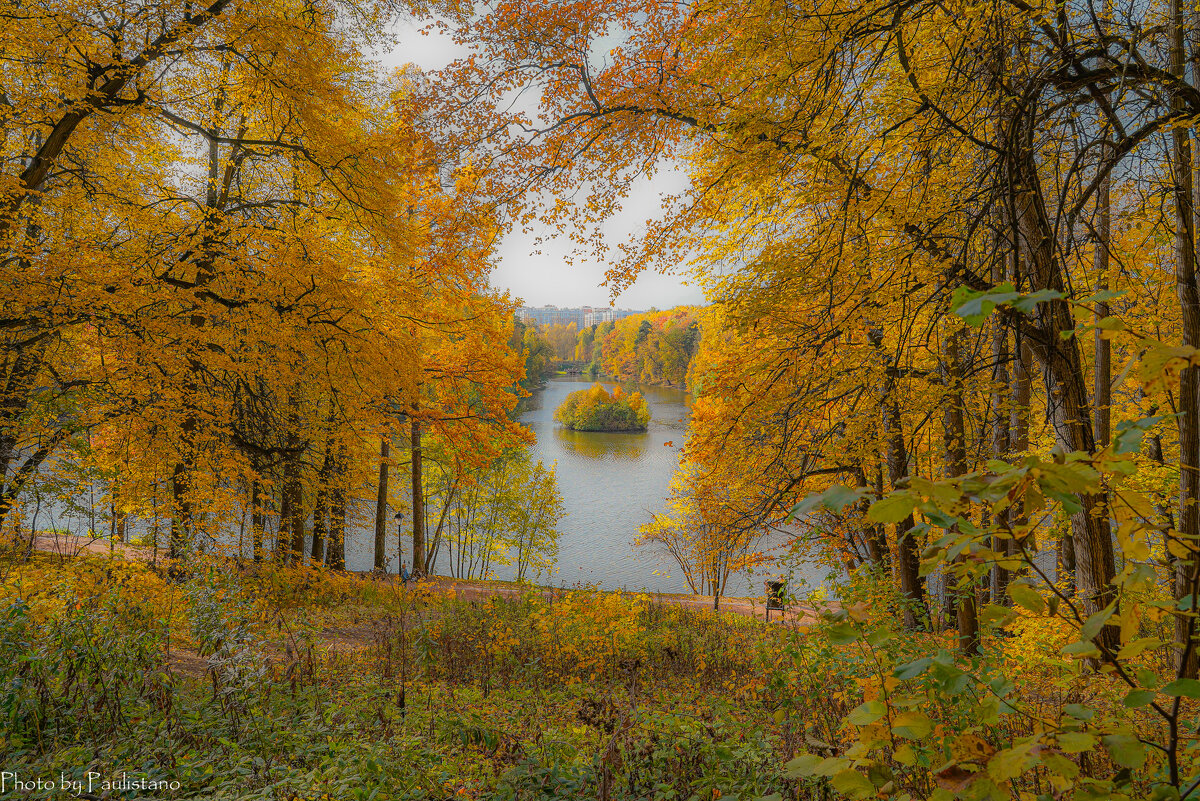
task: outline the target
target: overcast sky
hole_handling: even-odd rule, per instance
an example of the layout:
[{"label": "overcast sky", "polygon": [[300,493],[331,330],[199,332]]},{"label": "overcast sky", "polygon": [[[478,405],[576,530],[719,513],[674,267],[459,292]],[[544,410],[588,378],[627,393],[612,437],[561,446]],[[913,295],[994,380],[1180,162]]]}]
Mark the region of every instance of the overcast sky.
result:
[{"label": "overcast sky", "polygon": [[[568,240],[561,238],[536,244],[540,229],[526,235],[518,230],[506,237],[498,249],[498,265],[491,280],[495,286],[506,289],[529,305],[538,306],[548,304],[570,307],[583,305],[608,306],[610,291],[602,285],[607,264],[584,256],[576,256],[569,265],[566,258],[576,247]],[[651,307],[670,308],[677,305],[704,303],[703,294],[698,287],[688,285],[685,275],[664,275],[646,272],[614,301],[618,308],[647,309]],[[684,178],[663,172],[626,200],[623,212],[605,226],[604,234],[612,247],[634,235],[659,208],[663,191],[678,191]],[[384,65],[389,69],[412,63],[427,71],[443,67],[461,53],[449,38],[435,34],[422,35],[417,24],[401,23],[401,46],[384,58]]]}]

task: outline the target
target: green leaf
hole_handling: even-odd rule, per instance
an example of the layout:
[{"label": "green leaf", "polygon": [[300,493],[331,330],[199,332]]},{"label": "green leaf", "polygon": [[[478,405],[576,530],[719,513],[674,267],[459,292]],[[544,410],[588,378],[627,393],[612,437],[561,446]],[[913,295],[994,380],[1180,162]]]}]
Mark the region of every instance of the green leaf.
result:
[{"label": "green leaf", "polygon": [[1015,616],[1012,608],[997,604],[988,604],[980,613],[980,621],[982,625],[1005,625]]},{"label": "green leaf", "polygon": [[1063,707],[1063,711],[1069,716],[1082,721],[1090,720],[1095,714],[1095,710],[1079,704],[1068,704]]},{"label": "green leaf", "polygon": [[906,492],[893,493],[871,505],[868,511],[868,518],[876,522],[887,524],[900,522],[911,515],[916,504],[911,495]]},{"label": "green leaf", "polygon": [[843,622],[835,623],[827,627],[826,633],[831,642],[836,645],[844,645],[855,641],[860,638],[860,632],[855,626],[848,622],[844,621]]},{"label": "green leaf", "polygon": [[913,678],[925,672],[933,662],[932,658],[928,657],[923,657],[907,664],[897,667],[892,674],[895,678],[903,680]]},{"label": "green leaf", "polygon": [[867,798],[876,795],[875,788],[865,776],[856,770],[848,769],[840,772],[832,777],[831,784],[836,791],[852,798]]},{"label": "green leaf", "polygon": [[910,766],[915,765],[917,757],[912,747],[907,744],[901,744],[894,752],[892,756],[895,761],[903,765]]},{"label": "green leaf", "polygon": [[897,714],[892,726],[893,733],[900,737],[911,739],[921,739],[929,735],[932,730],[933,724],[932,720],[922,712],[913,710]]},{"label": "green leaf", "polygon": [[878,647],[895,638],[895,632],[887,628],[879,628],[867,635],[866,642],[873,647]]},{"label": "green leaf", "polygon": [[1078,642],[1070,643],[1061,650],[1062,655],[1081,658],[1088,657],[1095,657],[1100,655],[1100,651],[1092,641],[1080,641]]},{"label": "green leaf", "polygon": [[1020,295],[1015,291],[1011,283],[1005,282],[991,290],[975,292],[965,287],[958,287],[953,293],[950,304],[955,314],[961,317],[971,326],[978,327],[983,323],[997,305],[1018,299]]},{"label": "green leaf", "polygon": [[863,726],[871,724],[883,717],[886,713],[887,709],[885,704],[877,700],[873,700],[864,703],[852,710],[846,718],[851,723],[858,726]]},{"label": "green leaf", "polygon": [[847,506],[858,502],[866,491],[851,489],[841,485],[833,485],[821,493],[808,496],[795,505],[790,514],[790,518],[799,518],[821,507],[825,508],[834,513],[839,513]]},{"label": "green leaf", "polygon": [[1157,686],[1160,681],[1158,674],[1154,671],[1148,668],[1142,667],[1135,670],[1135,675],[1139,683],[1146,688],[1153,688]]},{"label": "green leaf", "polygon": [[1098,635],[1106,622],[1112,615],[1115,609],[1115,603],[1110,605],[1090,616],[1081,627],[1079,631],[1079,638],[1083,641],[1091,641]]},{"label": "green leaf", "polygon": [[834,512],[839,512],[847,506],[858,502],[866,490],[856,490],[840,485],[833,485],[821,494],[825,507]]},{"label": "green leaf", "polygon": [[1083,299],[1079,302],[1084,304],[1105,302],[1122,297],[1127,293],[1123,290],[1119,291],[1115,290],[1101,290]]},{"label": "green leaf", "polygon": [[1027,314],[1033,312],[1036,306],[1040,303],[1063,298],[1064,294],[1056,290],[1043,289],[1020,296],[1010,304],[1015,308]]},{"label": "green leaf", "polygon": [[825,758],[815,754],[801,754],[785,764],[786,777],[791,778],[796,778],[813,776],[816,768]]},{"label": "green leaf", "polygon": [[1068,779],[1072,780],[1079,774],[1080,770],[1079,766],[1069,759],[1061,755],[1050,752],[1043,752],[1041,756],[1043,763],[1050,772]]},{"label": "green leaf", "polygon": [[1019,776],[1036,764],[1037,760],[1031,753],[1032,747],[1030,743],[999,751],[988,760],[987,773],[995,781],[1007,781]]},{"label": "green leaf", "polygon": [[1064,731],[1058,733],[1056,736],[1059,748],[1066,753],[1081,753],[1094,747],[1096,743],[1096,738],[1092,735],[1085,732]]},{"label": "green leaf", "polygon": [[1123,734],[1113,734],[1101,738],[1104,744],[1110,753],[1115,764],[1124,767],[1135,769],[1142,767],[1146,760],[1145,746],[1134,736]]},{"label": "green leaf", "polygon": [[1169,683],[1161,689],[1161,692],[1169,696],[1178,697],[1180,696],[1195,699],[1200,699],[1200,681],[1193,679],[1179,679]]},{"label": "green leaf", "polygon": [[1138,689],[1129,692],[1123,700],[1124,706],[1128,708],[1136,708],[1148,705],[1154,701],[1156,695],[1155,691]]},{"label": "green leaf", "polygon": [[1044,612],[1046,607],[1043,597],[1031,586],[1023,582],[1012,582],[1008,588],[1009,594],[1018,605],[1032,612],[1040,614]]},{"label": "green leaf", "polygon": [[850,759],[839,757],[826,757],[820,761],[814,769],[814,775],[828,777],[848,768],[852,763]]}]

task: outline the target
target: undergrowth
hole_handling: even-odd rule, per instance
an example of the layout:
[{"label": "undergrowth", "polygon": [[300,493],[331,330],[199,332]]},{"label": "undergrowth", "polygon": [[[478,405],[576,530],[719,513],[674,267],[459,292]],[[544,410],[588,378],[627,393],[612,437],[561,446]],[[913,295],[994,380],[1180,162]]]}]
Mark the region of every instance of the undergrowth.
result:
[{"label": "undergrowth", "polygon": [[[978,798],[1075,799],[1136,796],[1145,764],[1119,735],[1092,736],[1095,720],[1113,720],[1146,738],[1155,724],[1145,708],[1113,693],[1112,678],[1057,655],[1064,635],[1049,617],[1017,611],[985,640],[984,654],[967,660],[952,653],[953,634],[897,632],[899,598],[866,571],[837,590],[844,612],[805,631],[661,603],[640,595],[532,590],[518,597],[468,603],[433,589],[302,568],[248,570],[228,563],[194,568],[186,580],[174,582],[145,565],[104,558],[58,561],[40,557],[5,571],[0,591],[0,770],[22,780],[160,782],[153,791],[127,786],[92,793],[96,798],[389,799],[681,799]],[[28,789],[6,798],[62,798],[56,789]]]}]

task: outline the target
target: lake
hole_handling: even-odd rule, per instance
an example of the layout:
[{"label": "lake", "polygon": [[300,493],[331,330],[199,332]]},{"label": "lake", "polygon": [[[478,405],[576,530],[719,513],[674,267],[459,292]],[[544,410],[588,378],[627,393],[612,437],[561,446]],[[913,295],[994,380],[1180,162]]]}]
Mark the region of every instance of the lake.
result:
[{"label": "lake", "polygon": [[[645,433],[574,432],[554,422],[554,411],[571,392],[591,386],[593,379],[566,376],[553,378],[527,401],[528,409],[519,420],[537,436],[531,451],[532,458],[556,466],[558,483],[567,515],[559,524],[559,557],[555,574],[539,578],[538,583],[558,585],[590,584],[605,589],[624,589],[671,593],[690,592],[678,566],[650,546],[634,548],[639,527],[650,520],[654,512],[663,510],[686,437],[691,411],[690,395],[681,390],[628,382],[602,381],[608,387],[619,384],[625,392],[639,391],[646,399],[653,417]],[[731,577],[726,593],[731,596],[760,595],[762,580],[741,576]],[[496,570],[496,578],[511,578],[502,565]]]}]

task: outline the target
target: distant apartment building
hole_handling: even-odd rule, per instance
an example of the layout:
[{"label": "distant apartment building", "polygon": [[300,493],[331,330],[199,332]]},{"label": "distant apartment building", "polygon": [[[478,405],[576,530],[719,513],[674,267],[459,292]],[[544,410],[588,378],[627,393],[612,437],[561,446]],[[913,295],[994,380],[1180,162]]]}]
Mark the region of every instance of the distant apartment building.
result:
[{"label": "distant apartment building", "polygon": [[584,326],[587,327],[605,322],[612,322],[616,319],[617,310],[610,308],[597,308],[589,311],[584,317]]},{"label": "distant apartment building", "polygon": [[639,312],[632,310],[615,309],[608,307],[594,307],[588,306],[573,308],[562,308],[549,304],[544,306],[534,307],[520,307],[517,314],[518,318],[525,322],[539,325],[568,324],[574,322],[578,328],[588,327],[605,322],[611,322]]}]

